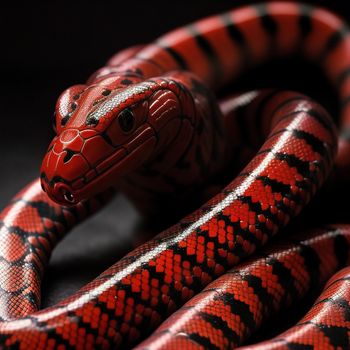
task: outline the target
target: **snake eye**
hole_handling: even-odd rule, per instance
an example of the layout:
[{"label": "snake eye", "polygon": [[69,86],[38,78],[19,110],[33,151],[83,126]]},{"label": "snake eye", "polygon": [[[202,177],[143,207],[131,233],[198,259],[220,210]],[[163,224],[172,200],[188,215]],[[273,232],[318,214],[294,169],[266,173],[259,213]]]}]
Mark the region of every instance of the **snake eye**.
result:
[{"label": "snake eye", "polygon": [[68,191],[64,191],[63,194],[64,199],[68,202],[70,203],[74,203],[74,197],[72,193]]},{"label": "snake eye", "polygon": [[125,109],[119,113],[118,117],[118,121],[121,128],[123,132],[127,133],[131,131],[133,128],[135,119],[133,113],[129,109]]}]

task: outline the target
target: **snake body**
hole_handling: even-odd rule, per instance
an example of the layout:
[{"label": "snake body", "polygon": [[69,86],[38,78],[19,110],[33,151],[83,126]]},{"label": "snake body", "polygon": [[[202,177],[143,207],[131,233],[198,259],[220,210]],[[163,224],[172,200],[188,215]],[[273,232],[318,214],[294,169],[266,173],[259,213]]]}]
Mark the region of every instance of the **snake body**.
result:
[{"label": "snake body", "polygon": [[[200,21],[172,32],[144,47],[131,49],[112,59],[107,66],[93,74],[86,84],[76,85],[63,92],[57,103],[55,125],[57,132],[43,161],[41,172],[41,190],[38,179],[15,198],[1,216],[1,253],[5,267],[0,273],[2,306],[0,329],[1,347],[8,349],[83,349],[125,347],[130,346],[148,334],[168,316],[215,279],[261,247],[300,211],[323,182],[332,168],[335,156],[338,173],[344,174],[349,165],[350,32],[342,20],[325,10],[295,3],[270,3],[245,7]],[[109,197],[111,188],[118,187],[143,211],[155,213],[181,209],[181,204],[203,189],[231,162],[232,138],[230,123],[220,109],[213,93],[247,69],[275,58],[297,55],[317,63],[336,87],[341,105],[341,135],[338,139],[333,121],[324,109],[308,98],[298,93],[272,91],[255,101],[260,111],[256,139],[265,139],[259,151],[237,177],[215,196],[197,210],[127,255],[74,295],[52,307],[38,312],[40,278],[53,246],[69,227],[95,210]],[[209,334],[202,336],[207,347],[214,346],[215,323],[210,322]],[[243,324],[244,332],[236,331],[237,345],[259,322],[254,319],[254,325]],[[247,307],[253,307],[253,299],[262,298],[263,291],[257,290],[252,299],[245,300]],[[322,273],[317,278],[321,282],[329,276]],[[264,311],[259,309],[255,317],[263,317]],[[291,253],[301,257],[300,248]],[[292,274],[292,267],[285,266],[285,271]],[[219,310],[214,308],[215,316],[220,319]],[[334,268],[342,265],[334,259]],[[297,291],[296,296],[301,297],[304,291]],[[281,288],[273,278],[275,288]],[[204,346],[197,342],[193,347]]]},{"label": "snake body", "polygon": [[256,345],[239,348],[242,349],[259,350],[266,349],[285,349],[302,345],[304,348],[327,349],[325,348],[336,349],[345,349],[349,348],[349,337],[348,333],[349,325],[349,296],[350,288],[349,284],[350,270],[348,266],[333,276],[328,282],[320,296],[309,311],[296,325],[280,335],[268,341]]},{"label": "snake body", "polygon": [[[171,349],[186,348],[231,349],[237,347],[272,316],[276,312],[301,299],[308,291],[316,289],[325,282],[339,269],[349,264],[349,226],[339,226],[319,229],[287,238],[265,250],[262,254],[239,265],[211,283],[170,317],[145,341],[140,344],[136,349]],[[330,343],[337,342],[344,348],[349,347],[349,337],[345,334],[341,339],[337,339],[339,333],[330,328],[324,331],[324,336]],[[302,343],[301,341],[293,341],[287,338],[277,346],[272,347],[281,348],[281,344],[287,348],[287,344]],[[309,345],[318,345],[306,331],[304,337]],[[315,327],[314,331],[321,334],[324,329]],[[296,331],[293,336],[298,339],[303,337]],[[334,322],[334,328],[339,327],[341,323]],[[263,344],[256,347],[265,349]],[[265,348],[269,349],[270,341]],[[293,335],[293,330],[287,333]]]}]

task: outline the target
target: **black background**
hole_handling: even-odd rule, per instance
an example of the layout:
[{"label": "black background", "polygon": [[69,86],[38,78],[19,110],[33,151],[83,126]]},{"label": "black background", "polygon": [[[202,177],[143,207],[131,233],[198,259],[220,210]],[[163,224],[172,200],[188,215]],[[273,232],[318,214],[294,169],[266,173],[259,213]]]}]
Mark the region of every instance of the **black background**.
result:
[{"label": "black background", "polygon": [[[0,208],[4,207],[11,197],[24,185],[37,176],[41,158],[53,134],[51,128],[55,100],[62,90],[71,85],[82,82],[114,53],[131,45],[148,42],[170,29],[207,15],[216,13],[250,1],[226,1],[222,0],[180,1],[68,1],[27,2],[23,5],[17,2],[2,7],[0,18],[1,25],[0,82],[1,86],[0,103],[0,181],[1,185]],[[82,226],[60,244],[54,254],[45,278],[43,305],[48,305],[71,293],[121,257],[123,242],[129,241],[132,234],[138,231],[135,226],[139,219],[138,215],[123,198],[118,198],[110,207]],[[274,74],[270,68],[258,70],[257,74],[248,74],[241,86],[291,87],[306,92],[326,103],[332,111],[335,104],[331,90],[318,71],[306,66],[292,65],[288,67],[282,63],[274,67]],[[328,6],[350,19],[350,14],[346,7],[347,1],[333,1]]]}]

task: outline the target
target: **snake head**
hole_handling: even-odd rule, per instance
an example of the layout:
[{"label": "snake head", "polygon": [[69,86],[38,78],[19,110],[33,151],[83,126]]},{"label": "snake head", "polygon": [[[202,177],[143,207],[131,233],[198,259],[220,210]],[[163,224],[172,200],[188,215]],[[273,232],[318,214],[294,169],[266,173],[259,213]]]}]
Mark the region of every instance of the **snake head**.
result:
[{"label": "snake head", "polygon": [[162,124],[159,120],[166,114],[154,101],[160,101],[165,92],[164,87],[154,81],[146,81],[123,88],[111,90],[104,84],[98,84],[89,86],[79,85],[71,87],[62,93],[57,102],[55,113],[55,127],[57,134],[52,141],[43,160],[41,170],[41,178],[42,188],[46,191],[50,198],[62,205],[73,205],[79,202],[118,184],[118,180],[142,165],[154,152],[158,142],[157,133]]}]

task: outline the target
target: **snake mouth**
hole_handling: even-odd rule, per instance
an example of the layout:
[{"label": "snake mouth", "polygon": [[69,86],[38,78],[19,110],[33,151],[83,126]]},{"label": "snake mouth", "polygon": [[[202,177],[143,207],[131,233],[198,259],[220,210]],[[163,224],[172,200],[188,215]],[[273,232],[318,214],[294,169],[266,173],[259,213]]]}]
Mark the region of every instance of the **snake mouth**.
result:
[{"label": "snake mouth", "polygon": [[118,180],[137,168],[147,160],[154,150],[157,140],[153,132],[147,133],[147,137],[142,137],[142,140],[138,140],[127,147],[122,147],[117,150],[111,155],[92,167],[83,175],[70,182],[61,177],[57,176],[49,180],[44,171],[41,176],[41,183],[43,189],[54,202],[64,206],[72,206],[110,188],[118,186]]}]

